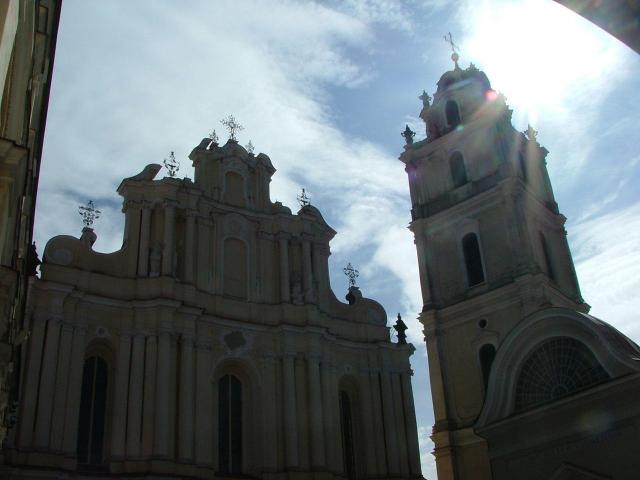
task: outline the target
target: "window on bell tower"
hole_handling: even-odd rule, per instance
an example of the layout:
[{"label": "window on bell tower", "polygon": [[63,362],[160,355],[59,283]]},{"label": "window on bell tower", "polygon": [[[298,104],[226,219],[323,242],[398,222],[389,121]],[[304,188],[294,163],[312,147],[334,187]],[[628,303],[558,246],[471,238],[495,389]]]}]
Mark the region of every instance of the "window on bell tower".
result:
[{"label": "window on bell tower", "polygon": [[451,156],[449,160],[449,165],[454,187],[457,188],[467,183],[468,182],[466,170],[464,160],[462,154],[459,152],[454,152]]},{"label": "window on bell tower", "polygon": [[544,258],[546,270],[550,278],[555,281],[556,279],[555,271],[553,265],[547,241],[543,233],[539,232],[540,237],[540,241]]},{"label": "window on bell tower", "polygon": [[485,279],[481,256],[478,239],[475,233],[469,233],[462,238],[462,246],[468,282],[469,287],[482,283]]},{"label": "window on bell tower", "polygon": [[446,120],[449,127],[454,128],[461,124],[461,119],[459,109],[457,103],[452,100],[448,100],[445,106],[445,110]]}]

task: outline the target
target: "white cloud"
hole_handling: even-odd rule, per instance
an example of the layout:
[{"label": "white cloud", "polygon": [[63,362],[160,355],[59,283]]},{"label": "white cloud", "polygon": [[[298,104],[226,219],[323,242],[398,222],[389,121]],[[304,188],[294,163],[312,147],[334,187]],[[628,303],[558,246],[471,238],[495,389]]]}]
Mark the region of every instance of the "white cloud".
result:
[{"label": "white cloud", "polygon": [[638,322],[638,293],[640,286],[640,202],[621,211],[585,221],[574,226],[570,232],[577,273],[580,281],[583,297],[592,307],[591,313],[616,327],[635,341],[640,343],[640,326]]}]

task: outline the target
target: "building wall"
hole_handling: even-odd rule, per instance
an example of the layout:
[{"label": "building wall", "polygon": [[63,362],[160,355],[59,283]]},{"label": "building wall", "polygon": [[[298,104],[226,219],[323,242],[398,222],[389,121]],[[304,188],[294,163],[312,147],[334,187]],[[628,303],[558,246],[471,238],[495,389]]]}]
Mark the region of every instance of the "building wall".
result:
[{"label": "building wall", "polygon": [[[4,438],[7,427],[14,423],[18,379],[20,374],[20,344],[25,332],[23,319],[30,267],[28,258],[31,241],[39,169],[61,3],[55,0],[6,0],[0,6],[0,258],[0,440]],[[10,403],[11,411],[6,411]]]}]

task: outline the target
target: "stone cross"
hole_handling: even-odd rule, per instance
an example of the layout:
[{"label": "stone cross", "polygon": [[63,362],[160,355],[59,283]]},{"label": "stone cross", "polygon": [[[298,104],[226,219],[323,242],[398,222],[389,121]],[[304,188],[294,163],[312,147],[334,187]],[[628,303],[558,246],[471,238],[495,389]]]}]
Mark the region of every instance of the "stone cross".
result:
[{"label": "stone cross", "polygon": [[87,228],[91,228],[95,220],[99,218],[101,213],[100,210],[96,209],[93,201],[89,200],[86,206],[82,206],[82,205],[78,207],[78,212],[82,219],[83,223]]},{"label": "stone cross", "polygon": [[234,142],[237,141],[236,134],[244,129],[242,125],[238,123],[233,115],[230,115],[226,118],[221,120],[221,124],[228,130],[229,134],[229,139]]},{"label": "stone cross", "polygon": [[302,192],[297,197],[297,199],[301,207],[306,207],[304,206],[310,205],[310,199],[308,195],[306,193],[304,188],[302,188]]},{"label": "stone cross", "polygon": [[163,163],[168,172],[170,177],[175,177],[179,169],[179,165],[180,165],[178,161],[175,157],[174,151],[171,151],[169,157],[164,159]]},{"label": "stone cross", "polygon": [[355,270],[349,261],[348,266],[343,269],[344,274],[348,277],[350,287],[355,287],[356,285],[356,278],[359,276],[359,272],[356,268]]}]

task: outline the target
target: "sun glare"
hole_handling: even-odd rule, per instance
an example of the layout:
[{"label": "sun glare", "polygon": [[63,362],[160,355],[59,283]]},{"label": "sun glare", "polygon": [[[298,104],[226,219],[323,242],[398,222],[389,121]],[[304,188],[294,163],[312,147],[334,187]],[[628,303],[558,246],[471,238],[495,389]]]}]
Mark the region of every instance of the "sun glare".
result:
[{"label": "sun glare", "polygon": [[465,21],[470,35],[462,41],[462,58],[473,59],[488,75],[501,92],[507,96],[508,103],[531,121],[535,123],[541,111],[556,111],[563,108],[563,102],[570,101],[572,96],[580,93],[581,80],[587,77],[595,77],[616,63],[620,50],[612,38],[576,14],[552,1],[528,0],[521,2],[475,2],[465,9]]}]

